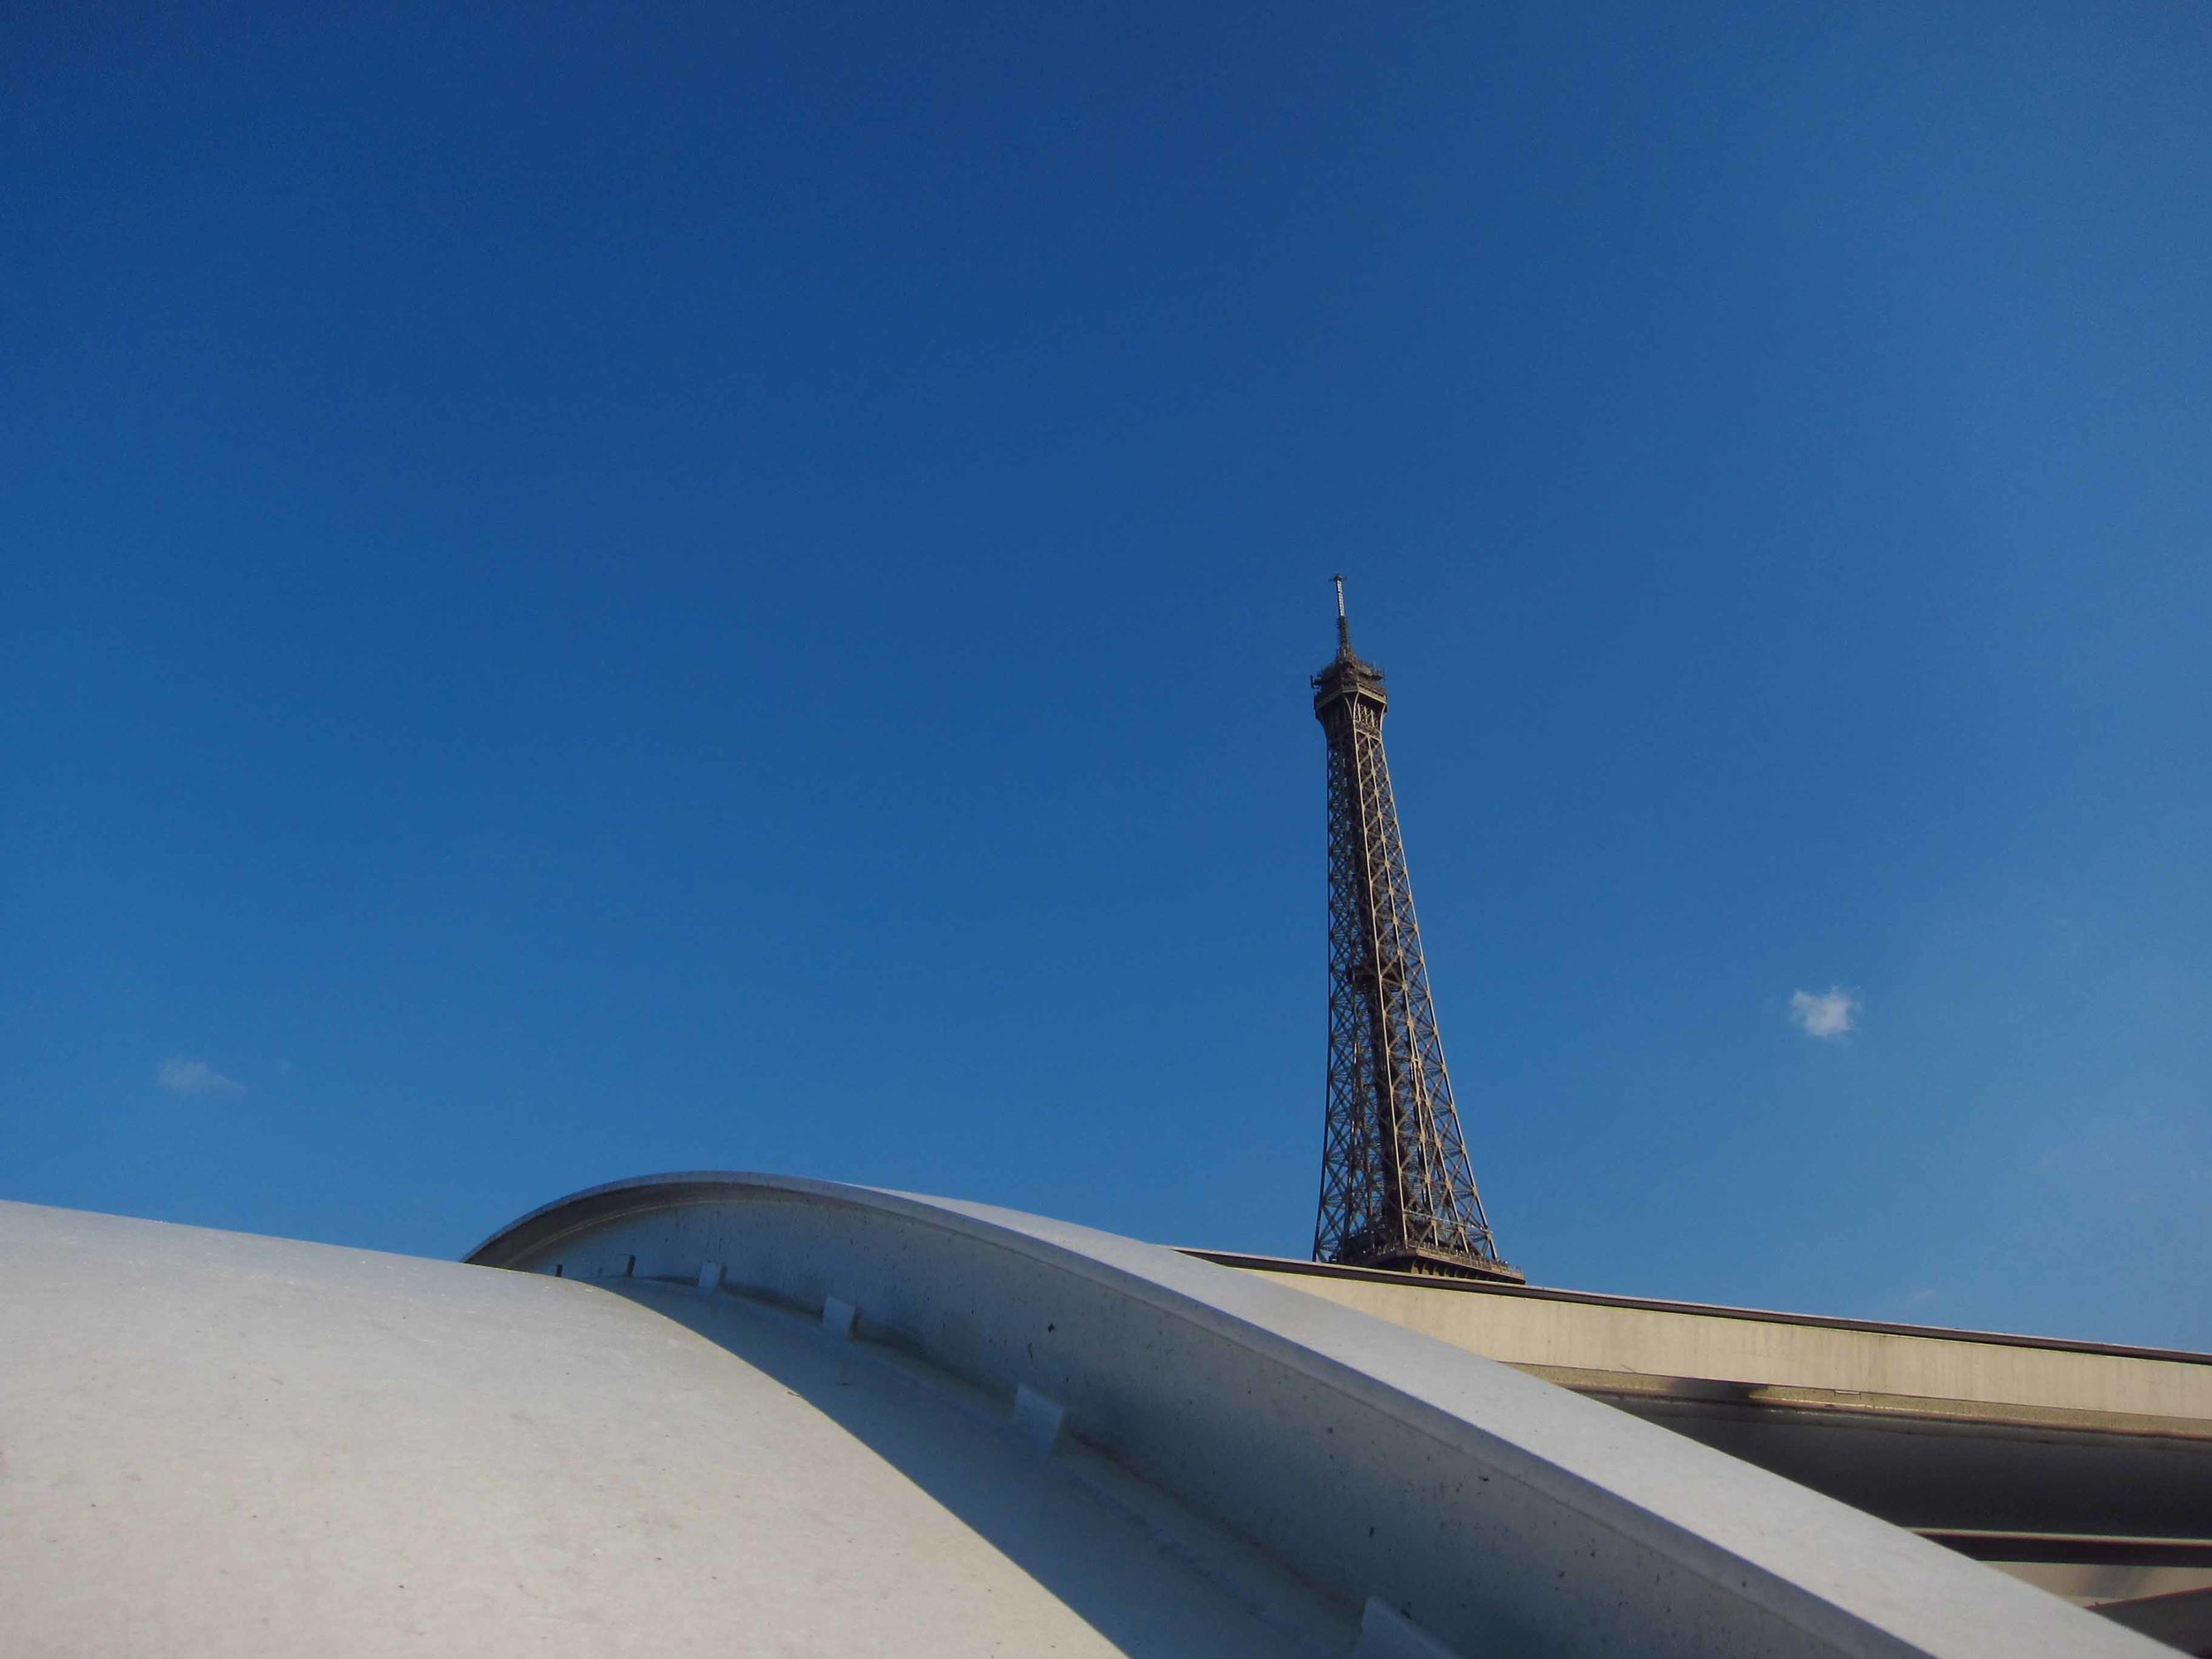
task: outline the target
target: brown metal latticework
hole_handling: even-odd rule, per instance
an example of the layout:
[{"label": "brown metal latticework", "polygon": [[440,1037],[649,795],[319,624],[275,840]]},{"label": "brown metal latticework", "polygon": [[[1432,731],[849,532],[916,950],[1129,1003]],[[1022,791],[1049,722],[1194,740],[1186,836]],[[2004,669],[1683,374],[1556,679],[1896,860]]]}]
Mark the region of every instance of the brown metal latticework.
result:
[{"label": "brown metal latticework", "polygon": [[1338,576],[1338,652],[1313,680],[1315,710],[1326,735],[1328,816],[1328,1008],[1327,1097],[1323,1172],[1313,1255],[1316,1260],[1402,1271],[1520,1280],[1521,1273],[1501,1261],[1473,1179],[1440,1044],[1380,731],[1387,703],[1381,672],[1353,653]]}]

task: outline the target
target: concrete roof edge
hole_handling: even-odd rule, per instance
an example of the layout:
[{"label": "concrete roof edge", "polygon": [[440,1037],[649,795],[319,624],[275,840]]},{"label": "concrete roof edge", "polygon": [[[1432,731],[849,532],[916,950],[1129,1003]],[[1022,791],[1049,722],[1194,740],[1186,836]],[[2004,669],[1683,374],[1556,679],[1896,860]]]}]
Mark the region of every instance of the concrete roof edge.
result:
[{"label": "concrete roof edge", "polygon": [[1364,1280],[1455,1294],[1476,1294],[1895,1335],[2212,1366],[2212,1353],[1959,1327],[1949,1327],[1601,1293],[1529,1284],[1518,1285],[1416,1274],[1194,1246],[1178,1246],[1178,1253],[1240,1270]]},{"label": "concrete roof edge", "polygon": [[1257,1362],[1252,1386],[1265,1388],[1264,1371],[1292,1372],[1541,1495],[1541,1502],[1759,1606],[1835,1653],[2150,1652],[2125,1634],[1841,1504],[1531,1377],[1359,1313],[1173,1249],[991,1206],[760,1172],[684,1171],[607,1183],[542,1206],[495,1233],[466,1258],[478,1265],[510,1265],[550,1243],[613,1220],[718,1202],[793,1199],[884,1214],[1087,1279],[1167,1319],[1226,1340]]}]

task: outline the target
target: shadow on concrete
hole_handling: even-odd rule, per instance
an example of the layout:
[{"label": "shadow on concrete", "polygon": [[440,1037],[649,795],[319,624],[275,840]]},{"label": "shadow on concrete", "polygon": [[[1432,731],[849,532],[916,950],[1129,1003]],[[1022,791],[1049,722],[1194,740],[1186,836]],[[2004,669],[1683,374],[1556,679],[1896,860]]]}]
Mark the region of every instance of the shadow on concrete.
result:
[{"label": "shadow on concrete", "polygon": [[[948,1378],[941,1380],[867,1343],[834,1340],[805,1317],[733,1294],[626,1279],[602,1284],[694,1333],[778,1381],[899,1472],[1029,1576],[1122,1653],[1145,1659],[1181,1655],[1341,1655],[1350,1647],[1351,1632],[1315,1628],[1310,1609],[1269,1605],[1265,1595],[1202,1571],[1179,1540],[1106,1498],[1000,1417],[995,1402]],[[979,1651],[990,1650],[987,1633],[979,1628]]]}]

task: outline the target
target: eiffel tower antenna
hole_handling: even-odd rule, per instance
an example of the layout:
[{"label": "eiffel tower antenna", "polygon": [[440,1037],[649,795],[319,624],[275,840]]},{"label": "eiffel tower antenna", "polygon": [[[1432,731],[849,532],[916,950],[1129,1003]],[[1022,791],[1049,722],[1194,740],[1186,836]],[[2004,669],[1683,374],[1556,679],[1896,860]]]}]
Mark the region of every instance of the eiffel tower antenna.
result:
[{"label": "eiffel tower antenna", "polygon": [[1337,656],[1312,679],[1315,712],[1326,738],[1328,826],[1328,1019],[1326,1108],[1322,1179],[1313,1253],[1315,1260],[1407,1271],[1521,1281],[1521,1272],[1501,1261],[1474,1180],[1441,1048],[1381,733],[1387,699],[1381,672],[1353,653],[1341,574],[1336,576]]}]

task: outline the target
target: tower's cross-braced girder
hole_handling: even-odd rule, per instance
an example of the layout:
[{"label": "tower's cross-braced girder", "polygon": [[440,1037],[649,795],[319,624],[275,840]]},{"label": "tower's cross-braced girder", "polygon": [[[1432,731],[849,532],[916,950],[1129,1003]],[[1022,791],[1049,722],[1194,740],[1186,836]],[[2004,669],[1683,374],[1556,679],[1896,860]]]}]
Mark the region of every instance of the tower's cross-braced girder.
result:
[{"label": "tower's cross-braced girder", "polygon": [[1328,818],[1328,977],[1327,1094],[1323,1173],[1314,1248],[1316,1260],[1400,1270],[1519,1279],[1520,1274],[1500,1260],[1473,1178],[1439,1036],[1380,729],[1387,702],[1381,672],[1353,653],[1338,577],[1338,654],[1313,680],[1316,714],[1326,736]]}]

